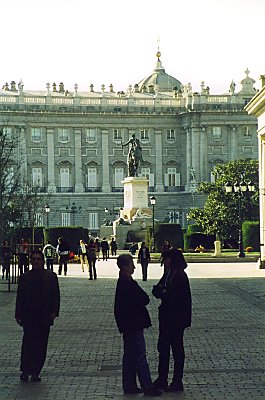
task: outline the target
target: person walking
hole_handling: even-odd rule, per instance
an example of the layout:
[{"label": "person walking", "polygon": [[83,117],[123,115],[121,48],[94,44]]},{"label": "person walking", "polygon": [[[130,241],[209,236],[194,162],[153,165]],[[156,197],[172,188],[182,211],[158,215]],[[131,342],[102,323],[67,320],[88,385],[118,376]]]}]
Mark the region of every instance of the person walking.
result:
[{"label": "person walking", "polygon": [[[183,340],[185,329],[191,326],[192,303],[190,287],[188,278],[184,270],[187,266],[186,262],[181,251],[173,248],[167,251],[164,261],[166,272],[162,277],[158,284],[153,287],[152,293],[156,298],[161,299],[161,303],[159,307],[159,330],[158,349],[159,355],[158,376],[153,385],[158,389],[165,390],[169,392],[179,392],[184,390],[182,379],[183,379],[183,373],[185,356]],[[174,364],[173,377],[172,382],[168,387],[168,379],[170,355],[170,349],[172,349]]]},{"label": "person walking", "polygon": [[5,240],[2,242],[2,246],[0,249],[0,257],[2,265],[2,279],[4,279],[8,280],[10,277],[10,267],[12,255],[11,247],[9,245],[7,240]]},{"label": "person walking", "polygon": [[45,258],[46,266],[47,269],[53,271],[53,267],[55,252],[56,254],[56,249],[52,244],[50,240],[48,240],[46,245],[45,245],[43,249],[43,253]]},{"label": "person walking", "polygon": [[108,254],[109,248],[108,240],[107,242],[106,237],[103,237],[103,241],[102,239],[101,243],[100,247],[101,245],[102,255],[103,261],[106,260],[107,262],[108,258]]},{"label": "person walking", "polygon": [[53,324],[55,318],[59,316],[60,300],[60,293],[58,279],[55,273],[50,270],[44,269],[44,253],[40,250],[33,250],[31,257],[32,270],[28,271],[19,277],[16,301],[15,318],[18,324],[23,327],[24,333],[22,343],[20,369],[22,373],[20,377],[20,381],[27,382],[30,375],[33,382],[41,382],[40,374],[46,359],[48,341],[50,328]]},{"label": "person walking", "polygon": [[96,238],[95,241],[96,253],[98,262],[100,259],[100,245],[99,238]]},{"label": "person walking", "polygon": [[88,269],[89,267],[87,256],[87,244],[83,241],[85,240],[80,240],[80,244],[78,248],[78,253],[79,259],[80,257],[82,271],[84,272],[84,264],[86,264]]},{"label": "person walking", "polygon": [[148,264],[150,261],[150,253],[149,249],[146,245],[146,242],[143,241],[141,245],[140,249],[138,253],[138,260],[141,264],[142,268],[142,277],[143,281],[147,281],[147,274]]},{"label": "person walking", "polygon": [[58,237],[58,244],[56,250],[57,253],[59,258],[59,264],[58,275],[61,275],[62,269],[63,265],[64,267],[64,273],[65,277],[67,275],[67,271],[69,255],[70,251],[69,246],[64,240],[61,236],[59,239]]},{"label": "person walking", "polygon": [[19,246],[18,255],[18,267],[20,275],[29,270],[29,246],[26,240],[22,239],[21,238],[21,242]]},{"label": "person walking", "polygon": [[[119,269],[119,278],[117,282],[115,297],[114,314],[119,332],[123,334],[124,350],[122,365],[122,382],[124,394],[135,394],[143,392],[147,396],[159,396],[161,392],[153,387],[149,367],[146,356],[146,348],[144,334],[144,329],[151,326],[150,316],[146,307],[149,302],[149,297],[147,294],[132,277],[135,268],[132,256],[128,254],[123,254],[118,256],[117,261],[117,265]],[[136,381],[137,375],[142,388],[138,387]]]},{"label": "person walking", "polygon": [[89,280],[93,280],[94,277],[95,281],[97,279],[96,264],[97,257],[96,252],[96,247],[95,243],[93,239],[90,239],[89,243],[87,247],[87,256],[89,267]]},{"label": "person walking", "polygon": [[111,253],[112,256],[116,256],[117,252],[117,243],[115,239],[113,238],[112,238],[110,243]]},{"label": "person walking", "polygon": [[164,266],[164,274],[166,271],[167,273],[166,268],[164,264],[164,259],[167,252],[169,250],[172,248],[171,243],[170,244],[169,240],[165,240],[162,246],[160,258],[160,263],[161,267]]}]

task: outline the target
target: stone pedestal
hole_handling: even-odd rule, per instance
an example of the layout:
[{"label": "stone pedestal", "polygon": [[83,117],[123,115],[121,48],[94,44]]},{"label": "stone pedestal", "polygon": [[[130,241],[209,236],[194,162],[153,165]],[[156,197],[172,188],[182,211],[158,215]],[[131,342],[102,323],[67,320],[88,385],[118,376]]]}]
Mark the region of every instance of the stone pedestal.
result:
[{"label": "stone pedestal", "polygon": [[214,242],[215,249],[214,256],[219,257],[221,256],[221,242],[217,240],[217,241]]},{"label": "stone pedestal", "polygon": [[124,189],[124,206],[121,212],[120,216],[125,220],[132,221],[133,217],[135,216],[137,212],[142,215],[137,215],[140,217],[144,216],[151,217],[152,213],[148,206],[148,178],[132,177],[128,177],[123,181]]}]

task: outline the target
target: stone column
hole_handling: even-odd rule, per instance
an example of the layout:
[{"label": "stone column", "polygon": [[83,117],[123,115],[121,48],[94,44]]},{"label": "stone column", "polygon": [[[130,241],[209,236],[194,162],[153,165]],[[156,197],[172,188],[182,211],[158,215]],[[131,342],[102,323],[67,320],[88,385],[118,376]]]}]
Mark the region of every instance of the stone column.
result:
[{"label": "stone column", "polygon": [[200,127],[192,127],[191,130],[191,143],[192,165],[195,171],[195,179],[197,182],[201,180],[200,167],[200,132]]},{"label": "stone column", "polygon": [[102,191],[105,193],[110,193],[111,190],[110,187],[109,164],[109,143],[108,130],[102,130],[102,145],[101,143],[102,149]]},{"label": "stone column", "polygon": [[28,181],[27,169],[27,165],[28,157],[26,141],[26,131],[25,133],[26,128],[24,127],[18,127],[19,133],[18,153],[18,161],[21,167],[21,172],[22,170],[21,176],[24,176]]},{"label": "stone column", "polygon": [[259,180],[260,202],[260,245],[261,243],[260,249],[261,255],[260,262],[261,260],[260,266],[261,268],[265,268],[265,134],[263,135],[259,135]]},{"label": "stone column", "polygon": [[200,138],[200,181],[206,181],[208,180],[207,173],[207,140],[206,129],[205,127],[201,127]]},{"label": "stone column", "polygon": [[162,133],[160,130],[156,130],[158,131],[155,131],[155,188],[157,192],[164,192],[163,175],[163,171],[162,164],[163,166],[162,149]]},{"label": "stone column", "polygon": [[237,157],[237,127],[235,126],[231,126],[231,140],[230,153],[230,157],[231,161],[235,160]]},{"label": "stone column", "polygon": [[54,148],[54,133],[53,129],[49,128],[47,128],[47,160],[48,164],[47,177],[48,192],[55,192],[56,190],[55,177],[55,169]]},{"label": "stone column", "polygon": [[187,185],[190,181],[190,167],[192,166],[191,151],[191,136],[190,129],[188,128],[186,128],[186,138],[187,136],[186,145],[186,174],[187,174],[186,179],[186,183]]},{"label": "stone column", "polygon": [[74,134],[75,154],[75,192],[78,193],[83,193],[84,191],[83,177],[82,170],[82,157],[81,150],[82,152],[81,139],[81,129],[74,129]]}]

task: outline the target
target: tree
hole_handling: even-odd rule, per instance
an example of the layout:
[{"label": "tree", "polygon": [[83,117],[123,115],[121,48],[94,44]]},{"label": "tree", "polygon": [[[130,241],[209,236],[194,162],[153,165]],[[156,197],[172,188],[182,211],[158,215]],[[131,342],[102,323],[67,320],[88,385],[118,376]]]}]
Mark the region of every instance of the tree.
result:
[{"label": "tree", "polygon": [[237,242],[239,229],[239,194],[234,193],[228,194],[224,191],[226,182],[234,183],[243,181],[247,183],[251,181],[255,187],[255,193],[245,193],[241,198],[241,216],[242,220],[257,220],[259,217],[259,204],[258,181],[258,162],[255,160],[249,160],[239,159],[241,160],[232,161],[226,164],[220,164],[215,167],[214,175],[215,179],[215,183],[201,183],[198,188],[198,192],[208,195],[203,209],[196,208],[191,210],[188,214],[188,219],[193,220],[202,227],[204,232],[208,234],[216,234],[221,241],[229,240]]},{"label": "tree", "polygon": [[20,216],[19,206],[17,206],[20,201],[19,198],[19,194],[21,190],[21,180],[20,173],[21,157],[18,151],[18,138],[11,129],[4,127],[0,128],[0,207],[0,239],[1,241],[10,228]]}]

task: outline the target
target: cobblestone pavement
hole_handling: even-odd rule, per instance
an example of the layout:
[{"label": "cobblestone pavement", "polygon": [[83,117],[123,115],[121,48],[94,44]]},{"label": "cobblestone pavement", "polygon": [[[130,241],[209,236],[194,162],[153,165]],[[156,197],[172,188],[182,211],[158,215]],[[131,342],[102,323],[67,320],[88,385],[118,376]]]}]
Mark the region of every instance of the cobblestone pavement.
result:
[{"label": "cobblestone pavement", "polygon": [[[10,294],[3,284],[0,288],[0,348],[1,352],[0,373],[0,400],[88,400],[147,398],[141,395],[124,396],[121,385],[121,371],[122,339],[117,330],[113,315],[113,304],[117,273],[114,259],[107,262],[99,261],[98,266],[99,279],[95,281],[88,281],[86,272],[82,274],[80,265],[70,265],[68,277],[60,277],[61,299],[61,313],[51,330],[47,359],[43,369],[41,383],[20,383],[19,378],[19,364],[22,330],[14,321],[14,312],[16,287],[12,286]],[[265,334],[264,323],[265,301],[265,270],[257,270],[255,264],[244,263],[244,265],[190,264],[187,270],[190,279],[193,298],[193,325],[185,333],[186,363],[184,380],[185,392],[180,394],[163,394],[162,398],[194,400],[224,400],[265,399]],[[150,368],[153,378],[156,379],[157,361],[156,343],[158,334],[157,307],[160,302],[151,296],[152,286],[161,275],[161,268],[157,263],[149,266],[150,281],[142,282],[140,269],[138,264],[135,273],[135,278],[150,295],[151,302],[148,307],[151,315],[153,326],[146,331],[146,338]]]}]

